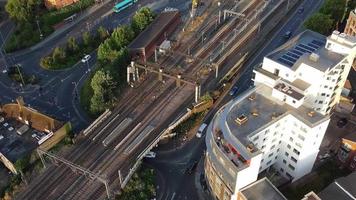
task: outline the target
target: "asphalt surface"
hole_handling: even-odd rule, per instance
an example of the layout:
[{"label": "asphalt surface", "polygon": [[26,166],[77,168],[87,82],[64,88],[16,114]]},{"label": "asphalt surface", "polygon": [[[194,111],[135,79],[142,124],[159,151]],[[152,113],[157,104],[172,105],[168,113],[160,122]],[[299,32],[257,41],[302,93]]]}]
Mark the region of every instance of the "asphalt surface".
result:
[{"label": "asphalt surface", "polygon": [[[194,138],[178,150],[162,150],[159,148],[153,149],[157,154],[156,158],[146,158],[144,162],[157,171],[156,172],[157,190],[157,200],[172,200],[176,199],[187,200],[195,200],[199,197],[198,192],[201,192],[196,187],[194,178],[196,174],[188,174],[184,172],[189,166],[193,162],[201,159],[205,148],[205,142],[204,138]],[[216,112],[216,110],[249,88],[253,85],[253,81],[251,80],[253,68],[262,62],[264,56],[286,42],[288,40],[283,37],[286,31],[292,31],[292,37],[303,31],[302,23],[307,17],[313,13],[316,8],[320,7],[322,0],[315,0],[311,1],[304,1],[298,8],[304,7],[304,11],[298,14],[297,10],[281,25],[253,56],[246,64],[245,70],[234,79],[232,86],[234,85],[238,86],[238,92],[233,96],[226,94],[218,106],[211,112]],[[175,146],[176,142],[172,139],[167,145]],[[213,114],[203,122],[205,123],[209,123],[213,116]],[[199,177],[201,172],[202,171],[197,171]]]},{"label": "asphalt surface", "polygon": [[[77,24],[69,29],[54,36],[53,38],[34,50],[28,49],[6,55],[6,59],[10,65],[17,64],[21,64],[23,68],[24,73],[28,75],[34,75],[41,81],[36,85],[27,85],[21,88],[20,84],[10,80],[7,74],[0,73],[0,89],[1,93],[0,100],[1,104],[12,102],[19,96],[23,96],[26,103],[31,107],[62,121],[71,121],[75,131],[79,131],[87,126],[91,120],[82,109],[79,105],[78,98],[73,94],[79,91],[85,80],[89,76],[88,68],[92,69],[95,63],[95,52],[93,52],[92,58],[87,65],[79,62],[70,68],[64,70],[50,71],[42,69],[39,65],[40,58],[48,54],[57,46],[66,42],[69,36],[79,37],[85,31],[95,32],[99,26],[103,26],[108,29],[111,30],[122,24],[128,23],[130,19],[139,7],[147,6],[151,8],[157,13],[167,7],[177,8],[185,13],[188,12],[189,1],[163,0],[140,0],[133,6],[119,13],[113,13],[111,10],[115,2],[109,2],[85,19],[79,22],[72,22]],[[9,34],[9,25],[5,25],[1,30],[5,39]],[[0,72],[7,68],[5,65],[0,65]],[[4,42],[0,38],[0,45]]]}]

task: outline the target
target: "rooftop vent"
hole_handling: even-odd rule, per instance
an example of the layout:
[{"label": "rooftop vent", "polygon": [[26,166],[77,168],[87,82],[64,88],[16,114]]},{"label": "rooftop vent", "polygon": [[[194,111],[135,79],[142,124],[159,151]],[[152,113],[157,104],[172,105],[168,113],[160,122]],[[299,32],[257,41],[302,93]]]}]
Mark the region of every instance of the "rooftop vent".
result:
[{"label": "rooftop vent", "polygon": [[320,57],[319,55],[315,53],[311,53],[309,57],[310,60],[315,62],[319,62],[318,61]]},{"label": "rooftop vent", "polygon": [[308,114],[309,117],[313,117],[315,115],[315,111],[309,111]]},{"label": "rooftop vent", "polygon": [[248,118],[243,114],[241,115],[235,119],[235,122],[239,125],[241,125],[247,122]]},{"label": "rooftop vent", "polygon": [[251,97],[250,95],[248,99],[251,101],[255,100],[256,99],[256,95],[251,95]]},{"label": "rooftop vent", "polygon": [[251,142],[249,145],[248,143],[247,150],[252,153],[254,150],[254,146]]},{"label": "rooftop vent", "polygon": [[251,115],[255,117],[259,116],[259,114],[257,110],[258,109],[253,109],[251,113]]}]

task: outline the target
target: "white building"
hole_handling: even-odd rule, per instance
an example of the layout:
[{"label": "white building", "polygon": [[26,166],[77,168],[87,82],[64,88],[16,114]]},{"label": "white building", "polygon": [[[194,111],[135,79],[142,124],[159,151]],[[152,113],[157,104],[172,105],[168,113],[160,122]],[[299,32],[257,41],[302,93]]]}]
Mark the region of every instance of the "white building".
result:
[{"label": "white building", "polygon": [[356,49],[356,38],[351,37],[335,32],[328,38],[310,31],[305,31],[265,57],[262,66],[255,69],[255,87],[247,91],[221,108],[215,116],[208,128],[206,136],[207,149],[205,167],[206,177],[212,192],[217,199],[239,199],[239,191],[247,185],[257,180],[258,174],[272,166],[280,172],[280,174],[293,181],[297,180],[311,171],[324,135],[329,122],[329,114],[340,98],[340,94],[352,64]]}]

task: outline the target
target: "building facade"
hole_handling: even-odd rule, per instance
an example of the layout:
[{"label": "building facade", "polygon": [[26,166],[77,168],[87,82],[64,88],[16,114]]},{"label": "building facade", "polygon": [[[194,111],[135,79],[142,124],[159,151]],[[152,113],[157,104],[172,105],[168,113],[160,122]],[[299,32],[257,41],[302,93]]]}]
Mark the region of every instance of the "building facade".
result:
[{"label": "building facade", "polygon": [[47,9],[51,9],[56,8],[54,9],[59,9],[72,4],[77,2],[80,0],[45,0],[44,2]]},{"label": "building facade", "polygon": [[356,49],[356,38],[335,32],[329,38],[310,31],[305,31],[271,53],[264,58],[262,65],[254,70],[255,75],[254,82],[255,86],[228,103],[217,112],[207,129],[206,140],[205,174],[210,189],[215,198],[220,200],[231,199],[237,199],[240,190],[255,181],[260,173],[273,167],[283,176],[293,182],[310,172],[319,151],[320,145],[330,120],[329,114],[340,99],[340,94],[353,61]]},{"label": "building facade", "polygon": [[356,169],[356,133],[352,133],[342,138],[342,139],[340,148],[338,152],[338,156],[337,156],[339,160],[343,166],[348,168],[353,171],[355,171]]},{"label": "building facade", "polygon": [[346,26],[344,32],[346,34],[352,36],[356,36],[356,9],[355,9],[351,11],[350,11]]}]

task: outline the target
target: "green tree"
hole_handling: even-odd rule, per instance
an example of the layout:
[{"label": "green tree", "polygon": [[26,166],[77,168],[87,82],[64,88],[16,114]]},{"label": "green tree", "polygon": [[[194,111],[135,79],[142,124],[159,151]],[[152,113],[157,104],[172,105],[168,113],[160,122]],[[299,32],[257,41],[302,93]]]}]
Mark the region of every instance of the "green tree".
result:
[{"label": "green tree", "polygon": [[123,47],[128,45],[133,39],[135,35],[131,28],[129,26],[123,25],[125,26],[121,26],[118,28],[116,28],[112,34],[111,38],[111,42],[113,49],[118,50],[119,50]]},{"label": "green tree", "polygon": [[84,45],[87,46],[91,46],[92,40],[92,38],[89,32],[84,32],[82,36],[83,42]]},{"label": "green tree", "polygon": [[105,72],[102,70],[98,70],[94,75],[91,81],[91,86],[93,90],[93,96],[91,99],[90,111],[97,114],[101,112],[107,108],[110,104],[113,99],[113,90],[115,89],[116,85],[112,77],[109,72]]},{"label": "green tree", "polygon": [[56,47],[53,52],[52,54],[53,62],[56,63],[62,63],[66,57],[66,54],[63,48],[59,47]]},{"label": "green tree", "polygon": [[344,15],[347,4],[346,0],[326,0],[321,8],[319,12],[324,14],[326,15],[330,15],[334,22],[339,22],[343,20]]},{"label": "green tree", "polygon": [[131,26],[136,35],[138,34],[148,26],[153,20],[155,16],[154,14],[149,8],[145,7],[143,8],[142,8],[133,16]]},{"label": "green tree", "polygon": [[8,0],[6,5],[5,8],[5,9],[11,18],[18,22],[27,22],[32,20],[33,19],[36,12],[35,11],[39,6],[42,2],[41,0]]},{"label": "green tree", "polygon": [[100,26],[97,31],[98,35],[100,40],[103,41],[107,38],[109,37],[109,33],[108,30],[101,26]]},{"label": "green tree", "polygon": [[333,27],[333,23],[334,21],[329,17],[331,16],[320,13],[316,13],[306,20],[304,23],[305,28],[312,30],[321,34],[326,35],[330,34],[331,31]]},{"label": "green tree", "polygon": [[69,36],[67,43],[67,47],[70,52],[75,52],[79,50],[79,46],[78,45],[75,38],[72,36],[70,38]]},{"label": "green tree", "polygon": [[114,58],[109,58],[113,56],[111,55],[113,50],[112,49],[110,45],[110,39],[106,39],[103,43],[99,45],[98,50],[98,54],[97,52],[98,58],[98,60],[103,63],[107,63],[106,62],[111,60]]}]

